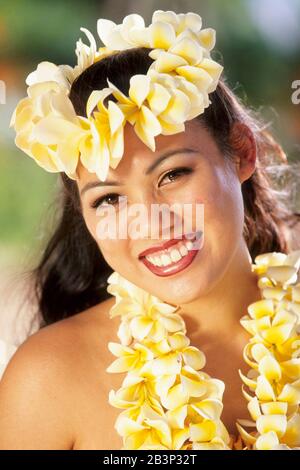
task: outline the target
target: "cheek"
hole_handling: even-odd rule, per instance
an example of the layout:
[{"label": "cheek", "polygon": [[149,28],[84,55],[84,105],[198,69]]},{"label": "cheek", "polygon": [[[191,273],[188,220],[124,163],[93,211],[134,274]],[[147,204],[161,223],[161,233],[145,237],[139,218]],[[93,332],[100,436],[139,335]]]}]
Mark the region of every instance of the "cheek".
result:
[{"label": "cheek", "polygon": [[216,169],[213,178],[211,175],[207,180],[207,184],[198,185],[198,188],[192,189],[191,196],[193,195],[195,204],[202,204],[204,207],[204,232],[209,240],[220,240],[219,243],[225,244],[235,240],[241,236],[243,230],[244,214],[243,201],[240,184],[233,174],[229,175],[222,169]]}]

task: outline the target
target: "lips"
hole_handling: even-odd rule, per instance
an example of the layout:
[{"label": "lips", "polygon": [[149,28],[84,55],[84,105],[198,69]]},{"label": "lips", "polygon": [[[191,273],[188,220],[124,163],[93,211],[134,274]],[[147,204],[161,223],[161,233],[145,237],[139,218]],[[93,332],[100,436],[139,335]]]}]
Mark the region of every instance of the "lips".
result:
[{"label": "lips", "polygon": [[[142,257],[140,261],[155,275],[161,277],[173,276],[186,269],[191,265],[193,261],[196,257],[197,253],[202,249],[204,240],[201,231],[201,237],[196,245],[195,249],[188,250],[188,253],[179,260],[166,265],[158,266],[149,261],[147,257]],[[193,246],[195,243],[193,241]]]},{"label": "lips", "polygon": [[150,248],[145,250],[139,254],[138,259],[140,259],[146,256],[159,251],[165,250],[171,246],[177,244],[179,241],[184,240],[191,240],[192,233],[189,234],[185,234],[180,238],[173,239],[159,245],[155,245]]}]

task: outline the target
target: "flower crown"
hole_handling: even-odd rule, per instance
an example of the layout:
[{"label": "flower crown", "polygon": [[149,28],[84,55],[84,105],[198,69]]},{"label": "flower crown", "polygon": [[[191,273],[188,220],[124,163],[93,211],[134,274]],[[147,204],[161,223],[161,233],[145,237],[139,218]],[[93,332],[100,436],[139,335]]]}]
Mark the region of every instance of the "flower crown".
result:
[{"label": "flower crown", "polygon": [[[20,100],[11,118],[10,127],[14,126],[16,133],[15,144],[48,172],[64,172],[72,179],[76,179],[76,170],[79,160],[88,171],[96,174],[101,181],[105,181],[110,167],[115,169],[122,157],[124,150],[124,141],[123,130],[127,121],[134,126],[135,133],[151,150],[155,152],[155,136],[176,134],[185,130],[184,121],[192,119],[203,112],[211,104],[207,95],[216,89],[223,67],[209,57],[215,43],[215,30],[208,28],[203,30],[201,17],[196,13],[177,14],[172,11],[157,10],[153,13],[151,25],[145,27],[144,19],[138,14],[127,15],[119,26],[110,20],[97,19],[97,32],[105,47],[97,48],[95,39],[89,30],[80,28],[86,35],[90,43],[89,47],[79,39],[76,44],[77,65],[73,68],[68,65],[58,65],[45,61],[39,63],[35,71],[29,74],[26,79],[28,97]],[[150,66],[146,75],[138,74],[131,77],[128,97],[124,94],[107,78],[108,87],[90,93],[86,106],[86,117],[77,115],[69,96],[72,83],[83,71],[96,62],[119,51],[137,47],[151,48],[149,55],[154,61]],[[116,98],[117,102],[109,100],[106,108],[103,101],[111,94]]]}]

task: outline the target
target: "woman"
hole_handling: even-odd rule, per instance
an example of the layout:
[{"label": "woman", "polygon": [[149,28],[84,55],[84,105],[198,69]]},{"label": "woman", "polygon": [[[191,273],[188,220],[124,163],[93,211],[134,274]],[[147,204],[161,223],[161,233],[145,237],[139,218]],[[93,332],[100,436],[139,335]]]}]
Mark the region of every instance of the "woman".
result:
[{"label": "woman", "polygon": [[[121,160],[102,177],[101,168],[83,158],[76,161],[76,171],[46,168],[51,171],[60,171],[63,191],[60,220],[35,272],[36,290],[44,322],[41,329],[22,344],[9,362],[0,385],[0,449],[48,449],[195,448],[271,448],[282,442],[289,445],[283,431],[260,431],[260,444],[255,447],[255,439],[239,429],[244,440],[238,439],[236,419],[250,419],[247,403],[241,391],[240,369],[246,375],[249,368],[242,354],[251,337],[240,323],[249,305],[263,299],[256,272],[250,268],[257,255],[281,251],[281,260],[270,257],[282,265],[289,250],[293,249],[290,234],[297,217],[277,201],[267,174],[267,167],[274,158],[286,163],[284,154],[272,137],[239,101],[220,77],[208,91],[210,100],[197,115],[186,121],[184,130],[155,135],[155,150],[147,146],[140,128],[133,128],[129,118],[124,127],[124,153]],[[149,47],[124,48],[90,63],[71,82],[69,97],[77,116],[87,117],[87,104],[95,110],[89,99],[91,92],[113,85],[127,97],[132,76],[145,75],[155,58],[149,56]],[[162,351],[152,354],[160,340],[172,337],[173,344],[184,344],[186,366],[180,377],[172,358],[162,375],[156,367],[153,379],[168,377],[169,383],[158,382],[165,395],[154,392],[150,401],[143,387],[128,408],[132,413],[142,395],[147,406],[147,419],[144,423],[134,414],[124,416],[138,424],[128,432],[128,419],[114,427],[125,401],[130,401],[128,389],[122,396],[111,392],[120,389],[124,375],[107,372],[127,372],[130,380],[136,379],[145,363],[164,355]],[[127,198],[127,208],[139,203],[148,211],[137,238],[119,236],[106,238],[99,237],[99,217],[111,206],[119,216],[125,212],[120,196]],[[152,204],[166,204],[169,209],[174,203],[204,206],[205,226],[198,227],[195,216],[174,210],[167,226],[156,223],[156,237],[149,236],[153,223],[150,216]],[[136,297],[151,294],[152,309],[157,299],[163,316],[144,319],[135,315],[130,332],[128,317],[120,324],[120,318],[126,310],[132,315]],[[162,244],[168,240],[176,242],[175,227],[189,221],[193,235],[202,234],[200,243],[192,248],[184,237],[168,257],[161,257]],[[185,26],[195,33],[201,29],[198,15],[154,12],[153,20]],[[197,403],[198,415],[174,390],[175,403],[169,406],[171,387],[191,380],[199,380],[189,403]],[[140,367],[127,356],[138,352],[131,347],[130,334],[140,343]],[[158,430],[163,402],[168,410]],[[109,100],[120,104],[122,96],[109,94]],[[200,406],[198,397],[205,384],[207,388]],[[174,315],[173,324],[160,331],[162,321],[169,325]],[[145,259],[148,248],[155,248],[151,256]],[[45,161],[36,157],[37,163],[46,167]],[[112,367],[113,352],[118,358]],[[198,410],[204,405],[207,414]],[[207,45],[207,58],[212,45]],[[117,346],[119,336],[123,346]],[[298,257],[293,266],[299,267]],[[141,384],[136,381],[135,392]],[[108,96],[102,103],[107,106]]]}]

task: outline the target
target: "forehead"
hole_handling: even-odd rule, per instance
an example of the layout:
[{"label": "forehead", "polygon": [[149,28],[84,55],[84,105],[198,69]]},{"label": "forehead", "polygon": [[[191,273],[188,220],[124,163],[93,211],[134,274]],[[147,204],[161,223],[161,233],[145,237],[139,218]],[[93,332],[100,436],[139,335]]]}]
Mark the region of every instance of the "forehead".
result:
[{"label": "forehead", "polygon": [[[186,147],[190,147],[196,150],[199,146],[199,140],[199,132],[203,132],[202,126],[195,119],[185,122],[185,131],[171,135],[159,135],[155,137],[155,150],[154,152],[147,146],[143,142],[136,134],[132,125],[128,121],[124,127],[124,153],[116,169],[109,168],[107,179],[113,179],[117,177],[121,178],[132,172],[137,172],[137,174],[147,167],[163,153],[169,150]],[[77,179],[79,186],[89,181],[97,179],[96,175],[88,171],[79,160],[77,169],[78,179]]]}]

